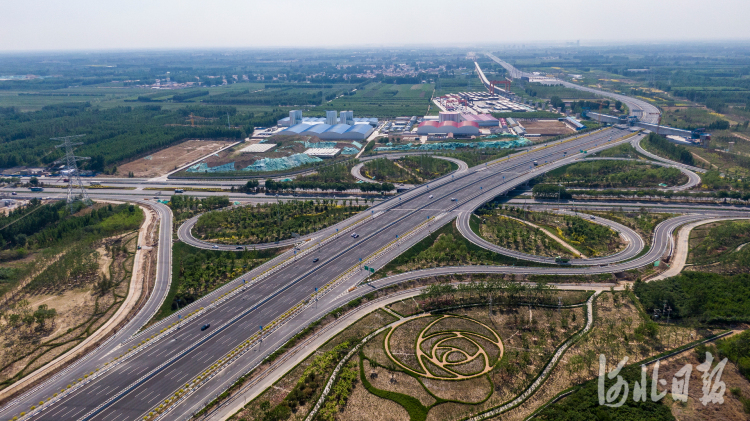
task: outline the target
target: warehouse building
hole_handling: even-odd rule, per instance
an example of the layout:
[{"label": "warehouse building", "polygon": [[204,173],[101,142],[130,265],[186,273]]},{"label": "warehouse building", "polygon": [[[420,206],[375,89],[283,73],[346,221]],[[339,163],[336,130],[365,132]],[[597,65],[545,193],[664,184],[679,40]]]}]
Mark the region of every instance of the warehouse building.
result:
[{"label": "warehouse building", "polygon": [[443,134],[450,134],[463,136],[480,135],[479,126],[476,122],[466,121],[459,123],[452,121],[437,122],[435,121],[424,121],[417,127],[417,134],[420,135]]},{"label": "warehouse building", "polygon": [[277,125],[281,127],[291,127],[298,124],[327,124],[332,126],[338,124],[346,124],[350,125],[359,124],[368,124],[374,127],[378,125],[378,118],[354,118],[353,111],[341,111],[338,119],[336,116],[336,111],[326,111],[326,117],[302,117],[302,110],[291,110],[289,117],[285,117],[277,121]]},{"label": "warehouse building", "polygon": [[475,122],[481,127],[494,127],[499,126],[499,120],[491,115],[489,114],[461,114],[461,121],[466,121]]},{"label": "warehouse building", "polygon": [[363,141],[367,139],[374,129],[370,124],[355,124],[351,125],[345,124],[339,124],[331,125],[323,123],[312,124],[302,123],[288,128],[278,133],[278,135],[292,135],[315,136],[322,140],[348,140]]}]

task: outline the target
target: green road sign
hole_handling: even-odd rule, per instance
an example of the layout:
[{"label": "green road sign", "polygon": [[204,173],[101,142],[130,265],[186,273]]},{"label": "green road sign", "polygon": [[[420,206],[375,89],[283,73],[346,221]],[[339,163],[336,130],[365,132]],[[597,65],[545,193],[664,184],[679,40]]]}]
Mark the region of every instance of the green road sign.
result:
[{"label": "green road sign", "polygon": [[374,273],[375,271],[375,269],[373,268],[371,268],[369,269],[371,273]]},{"label": "green road sign", "polygon": [[654,266],[657,267],[659,266],[660,262],[659,260],[658,260],[654,262]]},{"label": "green road sign", "polygon": [[364,266],[364,270],[368,271],[369,269],[369,267],[368,266]]}]

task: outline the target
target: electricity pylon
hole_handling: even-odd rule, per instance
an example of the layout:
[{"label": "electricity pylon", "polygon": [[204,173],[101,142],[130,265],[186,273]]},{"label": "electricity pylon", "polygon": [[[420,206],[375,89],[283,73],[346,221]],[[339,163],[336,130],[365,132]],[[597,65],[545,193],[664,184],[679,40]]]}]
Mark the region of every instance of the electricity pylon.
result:
[{"label": "electricity pylon", "polygon": [[[72,203],[78,198],[87,206],[92,203],[85,190],[82,183],[76,161],[79,160],[87,160],[91,158],[87,157],[78,157],[73,154],[73,146],[82,145],[82,142],[71,143],[70,139],[81,137],[86,135],[75,135],[65,137],[53,138],[50,140],[61,140],[65,143],[56,146],[56,148],[65,148],[65,152],[66,156],[54,162],[54,164],[65,162],[68,173],[67,202],[72,211]],[[74,194],[74,189],[77,190]]]}]

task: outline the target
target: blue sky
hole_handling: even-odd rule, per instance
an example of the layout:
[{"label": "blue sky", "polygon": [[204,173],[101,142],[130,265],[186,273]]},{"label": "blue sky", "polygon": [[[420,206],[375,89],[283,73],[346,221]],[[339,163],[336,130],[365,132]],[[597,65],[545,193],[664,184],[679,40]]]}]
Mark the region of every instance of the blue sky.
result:
[{"label": "blue sky", "polygon": [[3,0],[0,4],[0,51],[119,49],[304,47],[439,45],[487,45],[491,44],[571,41],[580,39],[582,43],[618,43],[708,40],[750,40],[750,0],[631,0],[625,1],[599,0],[434,0],[426,1],[392,0],[363,1],[357,0],[244,0],[148,0],[113,1],[109,0]]}]

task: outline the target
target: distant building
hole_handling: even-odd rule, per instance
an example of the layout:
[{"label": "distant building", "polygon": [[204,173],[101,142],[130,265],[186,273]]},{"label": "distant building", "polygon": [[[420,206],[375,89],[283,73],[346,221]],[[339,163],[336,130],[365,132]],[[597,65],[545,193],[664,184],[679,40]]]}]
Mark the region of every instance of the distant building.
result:
[{"label": "distant building", "polygon": [[340,112],[339,123],[341,124],[345,124],[350,125],[354,124],[354,120],[353,111],[342,111]]},{"label": "distant building", "polygon": [[326,111],[326,124],[330,125],[334,125],[337,124],[337,113],[334,109],[333,111]]},{"label": "distant building", "polygon": [[323,123],[311,124],[303,123],[288,128],[278,133],[278,135],[292,135],[315,136],[322,140],[352,140],[363,141],[367,139],[374,129],[370,124],[355,124],[351,125],[343,124],[339,124],[331,125]]},{"label": "distant building", "polygon": [[472,121],[477,123],[481,127],[488,127],[499,126],[499,120],[490,114],[460,114],[461,121]]},{"label": "distant building", "polygon": [[333,158],[337,156],[341,153],[341,149],[337,148],[309,148],[303,153],[309,156],[313,156],[324,159]]},{"label": "distant building", "polygon": [[480,134],[479,125],[475,122],[471,122],[467,121],[459,123],[452,121],[437,122],[433,121],[423,121],[417,128],[417,135],[446,134],[450,133],[454,135],[462,135],[467,136]]},{"label": "distant building", "polygon": [[457,112],[440,112],[439,115],[439,121],[440,123],[448,121],[459,123],[461,118],[459,113]]},{"label": "distant building", "polygon": [[302,121],[302,111],[300,110],[292,110],[289,117],[290,121],[290,125],[300,124]]},{"label": "distant building", "polygon": [[350,125],[357,124],[368,124],[373,127],[377,126],[378,122],[378,118],[354,118],[353,111],[342,111],[339,118],[336,117],[336,111],[326,111],[326,118],[314,117],[302,117],[302,113],[300,110],[290,111],[290,117],[285,117],[277,121],[277,125],[283,127],[291,127],[300,124],[327,124],[332,126],[338,124],[346,124]]}]

